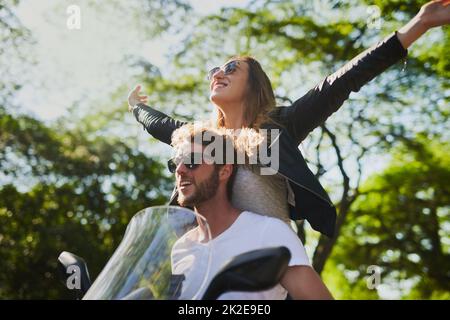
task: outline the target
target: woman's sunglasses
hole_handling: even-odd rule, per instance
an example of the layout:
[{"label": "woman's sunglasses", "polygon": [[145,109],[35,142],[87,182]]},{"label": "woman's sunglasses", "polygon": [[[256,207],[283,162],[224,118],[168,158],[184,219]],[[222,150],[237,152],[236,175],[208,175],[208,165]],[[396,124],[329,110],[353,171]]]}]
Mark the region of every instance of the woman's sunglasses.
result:
[{"label": "woman's sunglasses", "polygon": [[[177,157],[170,159],[167,163],[168,168],[171,173],[175,173],[177,168],[180,163],[182,163],[190,170],[194,170],[202,164],[204,155],[201,153],[193,153],[181,157]],[[195,163],[200,159],[201,163]]]},{"label": "woman's sunglasses", "polygon": [[208,73],[207,78],[210,82],[215,74],[220,70],[223,70],[225,76],[226,75],[231,74],[236,70],[239,63],[237,62],[239,61],[233,60],[235,61],[231,61],[224,66],[223,68],[219,67],[215,67],[211,69]]}]

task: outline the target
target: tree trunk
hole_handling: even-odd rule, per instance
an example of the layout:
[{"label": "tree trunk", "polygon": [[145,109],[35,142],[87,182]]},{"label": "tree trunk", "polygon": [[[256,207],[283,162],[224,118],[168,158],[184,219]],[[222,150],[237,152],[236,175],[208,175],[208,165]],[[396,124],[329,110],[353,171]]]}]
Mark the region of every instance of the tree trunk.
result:
[{"label": "tree trunk", "polygon": [[321,274],[324,268],[326,262],[332,252],[332,250],[339,236],[341,228],[344,223],[352,202],[353,202],[353,199],[350,200],[347,196],[341,202],[339,208],[339,214],[337,218],[336,227],[334,237],[330,238],[323,235],[320,236],[319,241],[314,253],[313,260],[313,266],[317,273]]}]

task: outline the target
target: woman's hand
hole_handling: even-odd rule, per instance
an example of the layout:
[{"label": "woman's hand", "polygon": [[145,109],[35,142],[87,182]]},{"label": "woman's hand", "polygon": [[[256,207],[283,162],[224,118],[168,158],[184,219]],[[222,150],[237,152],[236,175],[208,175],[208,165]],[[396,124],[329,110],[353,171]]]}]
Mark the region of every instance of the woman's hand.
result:
[{"label": "woman's hand", "polygon": [[417,16],[424,26],[428,29],[435,27],[442,26],[450,23],[450,0],[441,0],[437,1],[432,1],[422,6]]},{"label": "woman's hand", "polygon": [[404,26],[398,30],[397,35],[398,39],[404,48],[407,49],[415,41],[431,28],[445,25],[450,23],[450,0],[438,0],[434,1],[431,1],[423,5],[418,14],[413,18]]},{"label": "woman's hand", "polygon": [[128,98],[128,110],[131,112],[134,106],[139,103],[146,103],[147,101],[147,96],[145,95],[139,95],[140,89],[141,91],[141,87],[142,86],[138,85],[129,93]]},{"label": "woman's hand", "polygon": [[418,14],[404,26],[398,30],[397,35],[403,47],[406,49],[415,41],[428,30],[434,27],[450,24],[450,0],[435,0],[437,1],[432,1],[422,6]]}]

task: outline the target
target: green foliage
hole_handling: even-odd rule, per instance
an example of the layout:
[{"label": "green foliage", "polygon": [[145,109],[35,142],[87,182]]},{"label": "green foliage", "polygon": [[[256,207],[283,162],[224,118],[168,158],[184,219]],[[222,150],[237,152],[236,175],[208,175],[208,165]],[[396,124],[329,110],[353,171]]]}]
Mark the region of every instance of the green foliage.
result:
[{"label": "green foliage", "polygon": [[[0,165],[4,178],[11,182],[0,187],[0,267],[2,271],[0,293],[0,298],[39,298],[43,299],[69,297],[66,289],[57,281],[56,260],[61,251],[67,250],[83,256],[88,262],[93,278],[97,275],[120,241],[126,226],[132,215],[142,208],[164,203],[169,193],[170,183],[164,175],[164,169],[160,163],[114,139],[100,138],[90,141],[78,132],[49,127],[34,119],[24,116],[14,117],[2,110],[0,125]],[[28,185],[25,191],[18,190]]]},{"label": "green foliage", "polygon": [[[130,141],[130,130],[122,130],[126,106],[122,103],[131,83],[124,84],[110,100],[92,104],[92,113],[79,116],[79,109],[50,127],[31,117],[16,114],[11,98],[24,82],[19,76],[30,58],[25,46],[32,43],[32,32],[23,28],[11,9],[19,1],[11,0],[0,4],[0,67],[0,245],[0,298],[69,298],[67,291],[56,279],[56,258],[61,250],[70,250],[87,259],[93,279],[119,242],[131,215],[144,207],[163,203],[169,193],[170,184],[154,154],[140,152]],[[357,185],[359,162],[367,163],[370,156],[394,152],[395,160],[386,170],[371,177],[360,190],[358,196],[343,224],[343,229],[322,274],[335,297],[342,299],[379,299],[379,292],[367,289],[366,278],[369,264],[383,267],[382,279],[395,283],[408,279],[414,280],[414,288],[401,294],[403,298],[449,299],[449,168],[448,122],[449,28],[432,30],[410,49],[406,67],[399,63],[352,96],[343,108],[327,122],[327,128],[336,135],[348,173],[352,186]],[[413,0],[287,1],[254,1],[246,8],[227,8],[205,17],[196,16],[186,1],[114,1],[113,5],[122,6],[124,15],[132,14],[141,33],[154,37],[161,33],[173,35],[183,31],[188,35],[170,54],[175,69],[165,75],[154,65],[138,56],[125,59],[142,80],[151,105],[175,117],[197,119],[210,110],[205,72],[209,67],[221,64],[235,54],[253,54],[261,63],[271,79],[280,102],[299,97],[327,75],[384,36],[397,29],[417,12],[424,1]],[[327,189],[338,195],[344,179],[335,171],[336,155],[329,140],[316,130],[310,138],[309,164],[323,174],[321,178]],[[368,5],[377,5],[381,11],[381,30],[368,28]],[[92,10],[108,10],[104,5],[89,1]],[[336,203],[337,207],[349,195],[343,195]],[[307,231],[307,241],[317,241]]]},{"label": "green foliage", "polygon": [[18,5],[19,0],[2,0],[0,3],[0,72],[1,76],[0,81],[0,106],[10,101],[13,93],[19,89],[23,83],[23,74],[26,72],[28,64],[33,58],[29,54],[29,48],[33,41],[30,30],[24,28],[12,9],[11,8]]},{"label": "green foliage", "polygon": [[383,270],[383,277],[390,277],[397,285],[408,279],[418,279],[411,292],[403,292],[404,298],[419,298],[424,299],[448,297],[450,290],[450,252],[449,241],[450,235],[448,227],[450,223],[450,189],[448,183],[450,179],[450,160],[448,156],[450,149],[450,144],[429,141],[423,137],[413,141],[406,141],[403,147],[396,151],[393,163],[385,171],[368,179],[361,190],[363,194],[357,200],[354,205],[334,251],[333,259],[335,263],[344,265],[345,269],[365,273],[369,265],[379,265]]},{"label": "green foliage", "polygon": [[[429,33],[433,36],[426,36],[421,43],[421,49],[414,48],[411,53],[420,63],[421,67],[433,74],[438,75],[445,79],[450,77],[449,54],[450,49],[449,28],[447,27],[441,30],[436,29]],[[426,3],[426,1],[414,0],[398,0],[394,1],[388,0],[366,0],[364,2],[370,5],[375,5],[380,9],[381,17],[386,21],[392,20],[396,22],[398,26],[407,22],[417,13],[420,7]],[[416,53],[420,51],[420,55]]]},{"label": "green foliage", "polygon": [[367,285],[366,278],[369,274],[364,273],[360,274],[358,273],[356,277],[352,277],[346,276],[344,266],[342,265],[337,266],[334,259],[330,259],[327,263],[325,268],[321,275],[322,279],[326,284],[335,299],[342,300],[353,300],[357,299],[366,300],[370,300],[379,299],[379,297],[376,290],[369,289]]}]

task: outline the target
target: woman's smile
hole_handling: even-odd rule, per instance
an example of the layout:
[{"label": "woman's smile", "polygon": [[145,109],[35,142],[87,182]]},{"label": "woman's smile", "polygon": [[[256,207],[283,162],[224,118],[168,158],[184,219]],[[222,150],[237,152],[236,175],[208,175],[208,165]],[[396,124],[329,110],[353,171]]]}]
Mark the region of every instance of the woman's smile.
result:
[{"label": "woman's smile", "polygon": [[212,86],[212,91],[223,88],[228,86],[228,84],[226,82],[222,81],[215,81]]}]

